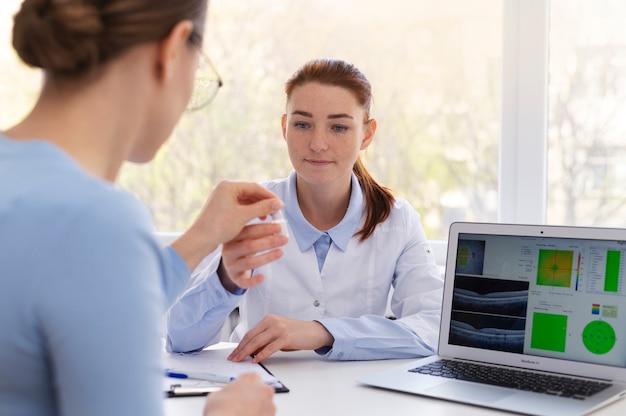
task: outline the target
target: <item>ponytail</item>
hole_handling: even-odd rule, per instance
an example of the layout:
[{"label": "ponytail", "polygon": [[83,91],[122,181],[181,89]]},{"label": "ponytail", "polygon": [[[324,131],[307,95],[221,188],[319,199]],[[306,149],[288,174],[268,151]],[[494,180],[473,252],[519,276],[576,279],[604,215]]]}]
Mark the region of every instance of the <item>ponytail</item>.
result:
[{"label": "ponytail", "polygon": [[377,225],[385,221],[390,215],[395,199],[390,190],[377,183],[367,170],[359,157],[353,167],[353,171],[357,178],[363,193],[365,202],[366,214],[364,225],[356,234],[362,243],[372,235]]}]

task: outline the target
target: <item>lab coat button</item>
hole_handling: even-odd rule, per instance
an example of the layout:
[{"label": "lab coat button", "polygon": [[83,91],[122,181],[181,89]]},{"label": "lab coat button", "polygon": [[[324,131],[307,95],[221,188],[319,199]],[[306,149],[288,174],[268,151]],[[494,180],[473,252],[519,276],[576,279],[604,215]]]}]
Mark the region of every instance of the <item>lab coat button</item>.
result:
[{"label": "lab coat button", "polygon": [[315,300],[313,303],[314,307],[319,307],[320,305],[320,304],[319,300]]}]

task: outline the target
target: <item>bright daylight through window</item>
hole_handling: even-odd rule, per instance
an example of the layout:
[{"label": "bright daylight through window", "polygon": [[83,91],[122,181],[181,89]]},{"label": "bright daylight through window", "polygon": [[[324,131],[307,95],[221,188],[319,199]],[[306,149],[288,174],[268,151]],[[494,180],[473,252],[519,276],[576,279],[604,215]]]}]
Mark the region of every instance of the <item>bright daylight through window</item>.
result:
[{"label": "bright daylight through window", "polygon": [[626,28],[624,21],[626,14],[626,2],[619,0],[552,0],[550,14],[549,116],[548,169],[548,203],[547,222],[555,224],[612,226],[626,227]]},{"label": "bright daylight through window", "polygon": [[[184,230],[201,207],[210,189],[221,179],[266,180],[288,176],[290,163],[280,129],[280,119],[285,103],[283,85],[292,72],[309,59],[329,56],[351,61],[372,81],[374,95],[373,114],[380,124],[374,143],[363,155],[366,165],[376,179],[416,206],[429,239],[446,239],[449,224],[455,220],[494,221],[498,219],[498,182],[500,155],[502,104],[502,51],[504,2],[492,0],[459,1],[389,0],[383,8],[376,0],[313,1],[290,0],[254,1],[212,0],[204,48],[225,82],[210,106],[184,116],[170,141],[152,164],[125,167],[120,184],[138,195],[151,209],[158,231]],[[626,116],[626,33],[621,16],[626,15],[626,5],[621,0],[552,0],[549,4],[549,38],[547,222],[553,224],[625,226],[626,213]],[[33,104],[41,79],[39,72],[22,66],[10,45],[11,18],[20,1],[7,0],[0,7],[0,61],[4,81],[0,85],[0,130],[19,120]]]}]

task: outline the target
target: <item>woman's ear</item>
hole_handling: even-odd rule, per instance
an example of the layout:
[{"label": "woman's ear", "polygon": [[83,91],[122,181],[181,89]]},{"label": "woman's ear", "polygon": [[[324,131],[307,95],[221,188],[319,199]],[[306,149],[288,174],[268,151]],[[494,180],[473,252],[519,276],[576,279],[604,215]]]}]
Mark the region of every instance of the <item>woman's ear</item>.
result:
[{"label": "woman's ear", "polygon": [[361,145],[360,149],[363,150],[367,148],[370,145],[374,138],[377,127],[377,123],[375,119],[370,119],[365,123],[364,136]]},{"label": "woman's ear", "polygon": [[185,48],[188,48],[188,41],[193,29],[193,23],[187,19],[176,24],[165,38],[159,42],[157,50],[156,63],[157,75],[160,82],[164,82],[172,78],[180,63],[181,57],[185,56]]},{"label": "woman's ear", "polygon": [[282,129],[283,139],[286,140],[286,130],[287,124],[286,126],[287,120],[287,115],[285,114],[283,114],[281,118],[281,125]]}]

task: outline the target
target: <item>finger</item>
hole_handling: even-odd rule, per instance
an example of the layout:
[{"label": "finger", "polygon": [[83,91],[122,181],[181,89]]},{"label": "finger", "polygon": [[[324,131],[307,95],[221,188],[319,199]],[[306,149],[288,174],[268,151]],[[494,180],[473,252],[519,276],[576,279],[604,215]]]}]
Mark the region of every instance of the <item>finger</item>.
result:
[{"label": "finger", "polygon": [[[255,276],[254,271],[259,269],[264,266],[281,258],[284,254],[283,249],[274,249],[264,253],[240,258],[234,258],[229,255],[224,255],[222,258],[225,270],[230,279],[235,283],[250,281]],[[260,273],[256,273],[257,277]]]},{"label": "finger", "polygon": [[256,239],[268,236],[269,235],[277,234],[281,233],[282,228],[280,224],[274,223],[261,223],[255,224],[246,225],[238,235],[232,240],[226,244],[237,242],[249,239]]},{"label": "finger", "polygon": [[248,221],[252,219],[269,215],[281,209],[284,205],[282,201],[275,197],[271,198],[265,199],[246,205],[240,207]]},{"label": "finger", "polygon": [[236,285],[243,289],[249,289],[254,287],[261,283],[265,280],[265,276],[262,274],[257,274],[250,277],[245,277],[237,278],[233,279]]},{"label": "finger", "polygon": [[272,416],[276,414],[276,406],[271,398],[272,398],[274,393],[274,389],[272,387],[268,386],[271,390],[271,396],[269,391],[267,394],[269,395],[268,398],[267,403],[265,407],[262,411],[262,415],[265,416]]},{"label": "finger", "polygon": [[256,331],[255,335],[246,334],[246,336],[251,335],[246,339],[244,337],[235,350],[229,355],[228,359],[235,361],[239,361],[244,358],[245,358],[255,351],[254,349],[250,349],[250,347],[256,338],[260,336],[266,332],[268,328],[264,328],[264,330],[260,332]]},{"label": "finger", "polygon": [[243,204],[252,204],[265,199],[277,199],[277,196],[266,188],[257,183],[251,182],[227,182],[235,188],[235,192],[237,196],[238,201]]},{"label": "finger", "polygon": [[288,242],[288,238],[286,236],[279,234],[275,234],[266,237],[254,239],[250,239],[230,244],[224,246],[224,251],[229,260],[233,258],[236,259],[251,256],[269,250],[275,249],[284,245]]},{"label": "finger", "polygon": [[253,240],[248,240],[230,244],[224,246],[222,252],[222,257],[229,265],[240,259],[264,254],[274,249],[278,249],[287,244],[289,238],[280,234]]},{"label": "finger", "polygon": [[245,347],[250,340],[270,327],[270,323],[268,317],[262,319],[258,324],[247,332],[239,343],[237,347],[231,353],[228,358],[235,355]]},{"label": "finger", "polygon": [[260,347],[256,350],[249,355],[254,359],[254,358],[261,350],[265,348],[265,345],[264,345]]},{"label": "finger", "polygon": [[258,324],[252,329],[248,331],[240,341],[238,345],[235,348],[227,357],[228,360],[232,360],[233,358],[239,354],[239,353],[245,346],[254,335],[252,333],[253,331],[258,332],[258,328],[260,328],[263,323],[263,321],[262,321]]},{"label": "finger", "polygon": [[258,363],[263,361],[278,351],[284,346],[285,342],[283,339],[278,339],[266,345],[259,353],[257,353],[253,359],[253,363]]},{"label": "finger", "polygon": [[261,382],[261,378],[258,374],[250,372],[246,372],[248,373],[243,373],[238,376],[237,379],[239,381],[249,383],[254,383]]},{"label": "finger", "polygon": [[234,261],[229,260],[228,269],[229,273],[236,275],[253,269],[257,269],[264,265],[265,265],[282,257],[284,253],[281,249],[275,249],[268,252],[261,254],[240,258]]},{"label": "finger", "polygon": [[240,361],[245,359],[250,356],[257,351],[262,349],[269,344],[276,340],[276,336],[275,332],[272,328],[268,328],[266,331],[262,332],[250,340],[233,358],[234,361]]}]

